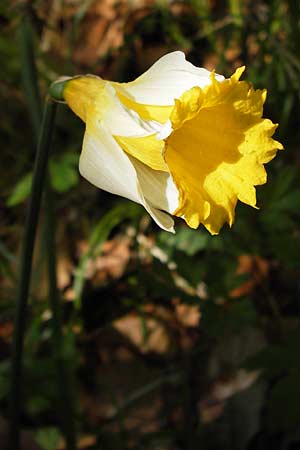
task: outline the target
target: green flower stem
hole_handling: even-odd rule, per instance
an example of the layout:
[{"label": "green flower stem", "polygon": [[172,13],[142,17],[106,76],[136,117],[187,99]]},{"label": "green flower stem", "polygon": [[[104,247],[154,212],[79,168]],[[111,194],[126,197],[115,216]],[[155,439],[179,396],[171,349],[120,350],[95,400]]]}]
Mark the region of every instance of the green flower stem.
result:
[{"label": "green flower stem", "polygon": [[[76,441],[72,397],[71,392],[70,377],[68,372],[63,350],[63,341],[62,324],[59,299],[57,287],[56,272],[55,238],[52,195],[49,182],[47,182],[45,196],[45,208],[46,248],[48,261],[49,293],[49,301],[52,312],[52,322],[53,352],[58,380],[59,397],[61,401],[59,407],[61,414],[62,425],[68,450],[74,450]],[[28,106],[34,134],[37,142],[41,125],[42,107],[41,98],[38,83],[38,75],[36,67],[32,28],[30,17],[26,7],[24,7],[22,18],[20,24],[20,42],[22,65],[22,75],[24,90]],[[19,436],[16,436],[15,429],[19,427],[19,420],[20,400],[17,401],[14,413],[12,405],[12,426],[11,438],[12,442],[19,442]],[[21,333],[19,348],[23,347],[24,329]],[[41,177],[43,181],[47,176],[46,165]],[[18,356],[19,360],[19,371],[22,367],[22,354]],[[23,317],[25,317],[27,297],[23,306]],[[30,272],[27,272],[27,282],[29,287]],[[42,125],[43,132],[46,132],[47,124]],[[13,444],[11,450],[18,450],[18,447]],[[53,110],[53,116],[55,112],[55,104],[51,103]],[[20,399],[20,392],[16,392],[16,396]],[[18,377],[19,383],[21,380],[21,371]],[[54,98],[51,92],[50,87],[50,98]],[[26,324],[22,324],[23,328]],[[11,402],[13,405],[13,398]]]},{"label": "green flower stem", "polygon": [[22,81],[23,87],[28,105],[30,117],[35,138],[35,142],[38,142],[42,112],[42,103],[38,85],[36,65],[31,22],[29,16],[25,9],[20,22],[20,51],[21,59]]},{"label": "green flower stem", "polygon": [[55,219],[53,199],[53,194],[49,184],[47,182],[45,194],[45,218],[46,244],[48,268],[49,294],[49,298],[52,315],[52,336],[53,354],[55,361],[58,381],[60,404],[60,414],[68,450],[75,450],[76,446],[76,437],[74,420],[74,410],[71,383],[70,385],[71,377],[68,370],[67,359],[63,340],[62,325],[62,314],[60,304],[59,293],[57,287],[56,259],[55,226]]},{"label": "green flower stem", "polygon": [[9,450],[20,450],[20,417],[21,403],[22,367],[25,329],[26,323],[26,317],[29,289],[32,265],[33,252],[38,220],[43,188],[46,172],[56,109],[56,104],[51,101],[46,101],[37,153],[35,161],[30,201],[25,223],[25,229],[20,264],[20,276],[17,288],[16,307],[16,313],[14,325],[12,356],[10,403],[10,415]]}]

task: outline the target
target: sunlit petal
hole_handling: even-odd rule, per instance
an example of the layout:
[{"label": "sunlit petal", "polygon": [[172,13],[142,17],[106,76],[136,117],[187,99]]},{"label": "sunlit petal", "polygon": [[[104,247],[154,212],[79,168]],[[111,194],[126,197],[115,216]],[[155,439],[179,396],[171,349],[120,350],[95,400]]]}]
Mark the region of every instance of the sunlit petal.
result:
[{"label": "sunlit petal", "polygon": [[171,119],[174,131],[166,140],[165,159],[180,193],[180,206],[173,214],[184,217],[191,228],[197,228],[201,222],[213,234],[217,234],[224,222],[233,223],[235,207],[238,199],[254,207],[256,203],[255,185],[262,184],[267,180],[263,164],[273,158],[282,145],[271,138],[276,128],[272,122],[262,118],[262,110],[266,95],[265,91],[254,90],[248,83],[238,81],[243,69],[239,69],[229,80],[218,82],[212,75],[212,84],[203,89],[195,87],[184,93],[180,100],[177,100]]},{"label": "sunlit petal", "polygon": [[267,119],[262,118],[263,108],[266,97],[266,90],[254,90],[250,84],[239,79],[245,68],[240,68],[228,79],[192,65],[181,52],[174,52],[164,56],[135,81],[124,84],[106,81],[91,75],[74,77],[63,81],[62,92],[67,103],[86,124],[86,131],[80,163],[80,171],[90,182],[107,191],[126,197],[143,205],[161,227],[173,231],[173,220],[168,213],[184,218],[190,227],[197,228],[201,223],[213,234],[217,234],[225,222],[232,226],[237,200],[256,208],[256,193],[255,186],[266,182],[265,164],[273,158],[282,145],[272,138],[277,126]]},{"label": "sunlit petal", "polygon": [[[140,104],[165,106],[174,104],[174,99],[180,97],[183,92],[194,86],[204,87],[210,83],[210,72],[203,68],[198,68],[186,60],[183,52],[176,51],[163,56],[142,75],[132,82],[119,84],[118,87],[123,94],[136,102]],[[218,75],[217,78],[222,81],[224,76]]]},{"label": "sunlit petal", "polygon": [[[160,196],[156,195],[149,197],[150,189],[148,183],[150,175],[138,174],[138,170],[142,172],[143,164],[137,162],[126,155],[109,132],[103,126],[99,125],[93,116],[87,119],[87,126],[79,166],[80,172],[84,178],[97,187],[111,193],[127,198],[143,205],[158,225],[162,228],[168,231],[173,231],[173,225],[174,221],[170,215],[160,209],[167,211],[168,203],[167,194],[162,190],[164,183],[166,192],[168,183],[163,172],[156,172],[162,176],[158,175],[156,179],[152,176],[151,182],[157,183],[158,187],[152,186],[155,190],[160,192]],[[145,173],[152,170],[145,166]]]}]

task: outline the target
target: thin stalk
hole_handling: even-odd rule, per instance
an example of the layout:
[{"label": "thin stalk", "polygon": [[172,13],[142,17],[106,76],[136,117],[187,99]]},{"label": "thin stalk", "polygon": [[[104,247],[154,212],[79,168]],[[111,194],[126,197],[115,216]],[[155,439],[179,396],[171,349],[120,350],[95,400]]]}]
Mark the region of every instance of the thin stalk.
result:
[{"label": "thin stalk", "polygon": [[236,26],[239,27],[241,27],[243,23],[242,7],[242,3],[241,0],[229,0],[229,10],[232,17]]},{"label": "thin stalk", "polygon": [[67,446],[67,450],[73,450],[76,448],[75,425],[73,420],[74,416],[74,411],[72,393],[70,382],[70,377],[66,362],[62,329],[62,315],[59,294],[57,287],[56,258],[55,227],[55,218],[53,200],[53,195],[49,183],[47,183],[45,194],[45,226],[47,262],[48,268],[49,294],[49,300],[52,313],[52,335],[53,355],[55,360],[59,390],[60,404],[60,414]]},{"label": "thin stalk", "polygon": [[38,141],[42,112],[42,105],[37,78],[37,72],[35,58],[31,22],[26,10],[21,19],[20,26],[20,45],[22,76],[22,81],[28,107],[33,130],[35,137],[35,142]]},{"label": "thin stalk", "polygon": [[197,411],[195,397],[194,386],[192,361],[191,354],[187,354],[184,359],[185,367],[185,379],[183,385],[183,404],[184,416],[183,439],[183,447],[187,450],[193,450],[199,448],[195,439],[197,419]]},{"label": "thin stalk", "polygon": [[[75,450],[75,430],[72,397],[71,392],[70,375],[67,370],[67,365],[64,359],[63,346],[62,322],[56,276],[56,267],[54,213],[50,184],[47,183],[45,195],[45,218],[48,276],[49,280],[49,300],[52,313],[53,354],[55,362],[58,381],[59,398],[61,399],[60,406],[62,427],[64,432],[68,450]],[[28,13],[24,7],[24,13],[20,25],[20,43],[22,62],[22,72],[23,84],[32,124],[34,134],[37,140],[39,131],[41,124],[41,114],[42,108],[41,97],[38,84],[38,75],[36,65],[31,21]],[[46,171],[44,171],[44,178]]]},{"label": "thin stalk", "polygon": [[20,415],[21,405],[22,367],[25,329],[26,323],[26,317],[29,289],[32,267],[33,252],[38,220],[43,188],[51,141],[56,109],[56,104],[51,101],[47,101],[45,107],[43,117],[40,137],[34,167],[31,194],[25,224],[23,243],[20,262],[20,276],[17,288],[16,305],[16,314],[14,324],[13,344],[12,349],[11,386],[9,402],[10,412],[9,447],[10,450],[20,450]]}]

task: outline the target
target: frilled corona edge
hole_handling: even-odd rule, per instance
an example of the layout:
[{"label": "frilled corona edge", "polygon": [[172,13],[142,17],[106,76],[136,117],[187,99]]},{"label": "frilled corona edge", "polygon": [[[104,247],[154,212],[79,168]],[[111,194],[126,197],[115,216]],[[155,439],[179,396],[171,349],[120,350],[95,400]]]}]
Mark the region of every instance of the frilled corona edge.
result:
[{"label": "frilled corona edge", "polygon": [[266,182],[265,164],[273,158],[282,145],[271,138],[277,127],[269,120],[262,117],[266,90],[256,90],[247,82],[239,80],[245,68],[240,68],[228,79],[202,68],[198,68],[186,61],[183,52],[173,52],[162,57],[146,72],[134,81],[127,83],[115,83],[90,75],[76,77],[63,81],[63,88],[58,92],[71,108],[86,124],[86,128],[80,160],[80,172],[85,178],[98,187],[142,204],[161,228],[173,232],[173,215],[183,218],[191,228],[197,228],[201,223],[213,234],[217,234],[225,222],[232,226],[237,199],[255,208],[256,204],[255,186]]}]

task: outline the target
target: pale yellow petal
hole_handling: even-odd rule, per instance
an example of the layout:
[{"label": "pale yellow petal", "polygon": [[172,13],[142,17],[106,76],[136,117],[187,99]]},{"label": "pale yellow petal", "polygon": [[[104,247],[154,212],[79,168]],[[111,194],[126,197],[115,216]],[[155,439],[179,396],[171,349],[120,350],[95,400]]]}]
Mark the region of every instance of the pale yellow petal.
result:
[{"label": "pale yellow petal", "polygon": [[125,152],[134,157],[151,168],[157,170],[169,172],[168,167],[163,158],[164,145],[164,141],[158,140],[156,135],[150,135],[145,137],[132,137],[114,136],[116,140]]},{"label": "pale yellow petal", "polygon": [[142,104],[137,102],[122,94],[116,86],[116,91],[119,98],[122,103],[128,108],[134,111],[144,120],[154,120],[158,122],[162,123],[166,122],[169,118],[173,108],[173,106],[166,106],[152,105]]},{"label": "pale yellow petal", "polygon": [[98,77],[91,75],[87,75],[83,76],[78,76],[71,79],[66,83],[63,91],[63,95],[65,100],[74,113],[80,117],[86,123],[87,113],[90,106],[95,100],[103,91],[105,87],[105,81]]}]

